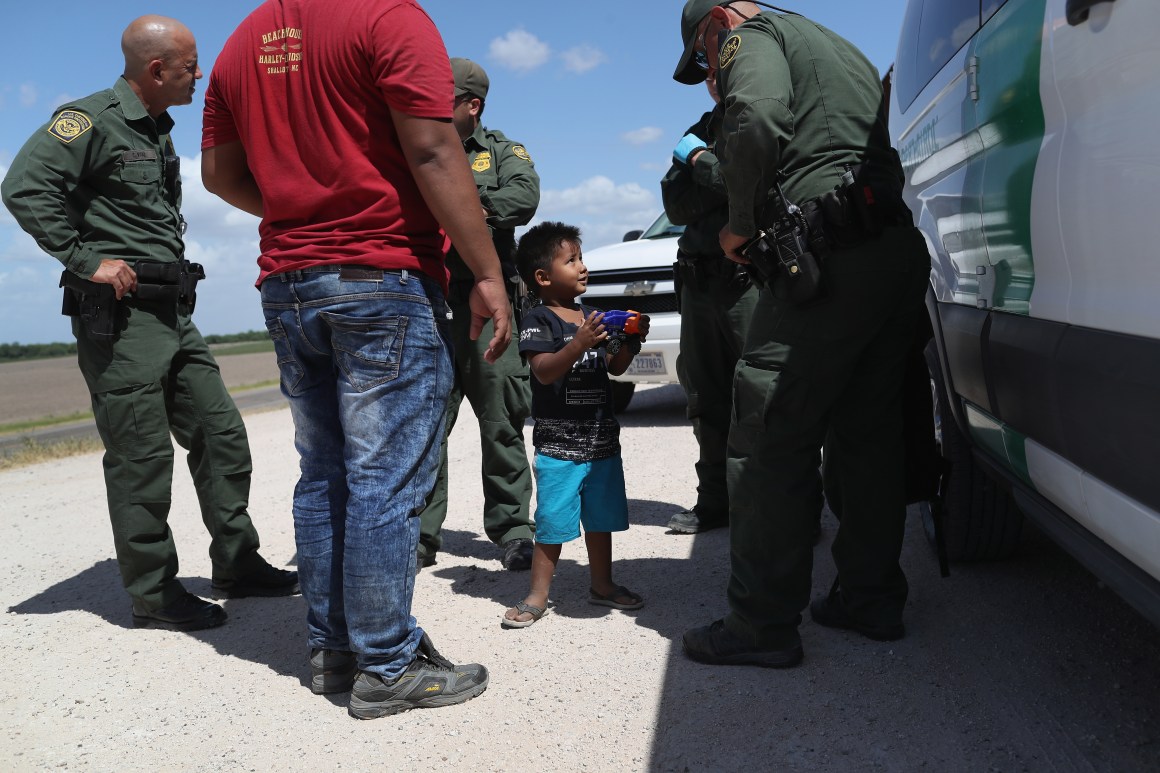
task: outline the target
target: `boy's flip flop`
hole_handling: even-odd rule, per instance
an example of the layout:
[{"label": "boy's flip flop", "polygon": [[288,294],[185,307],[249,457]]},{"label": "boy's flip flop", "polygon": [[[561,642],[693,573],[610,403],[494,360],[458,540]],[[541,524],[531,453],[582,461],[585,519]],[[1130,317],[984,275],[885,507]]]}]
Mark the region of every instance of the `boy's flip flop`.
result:
[{"label": "boy's flip flop", "polygon": [[[617,586],[610,595],[602,595],[590,588],[589,604],[604,606],[622,610],[634,610],[643,607],[644,603],[642,597],[623,586]],[[617,598],[626,597],[634,600],[627,603],[618,602]]]},{"label": "boy's flip flop", "polygon": [[505,612],[501,620],[502,627],[511,628],[522,628],[530,626],[536,622],[547,613],[547,609],[534,606],[522,601],[517,603],[514,607],[518,614],[526,613],[532,615],[531,619],[527,620],[514,620],[507,617]]}]

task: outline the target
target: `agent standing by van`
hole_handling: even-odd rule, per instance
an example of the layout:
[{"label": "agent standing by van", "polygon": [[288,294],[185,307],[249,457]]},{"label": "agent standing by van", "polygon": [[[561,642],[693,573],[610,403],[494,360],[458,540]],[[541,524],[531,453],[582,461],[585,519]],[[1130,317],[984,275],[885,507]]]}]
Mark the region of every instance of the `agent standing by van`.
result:
[{"label": "agent standing by van", "polygon": [[[732,380],[757,299],[757,289],[750,281],[744,266],[725,258],[719,243],[719,233],[728,221],[729,211],[725,185],[714,149],[723,114],[717,107],[688,129],[674,151],[672,165],[660,183],[664,208],[671,223],[686,226],[678,242],[677,266],[681,334],[678,376],[687,396],[688,412],[698,444],[699,456],[695,466],[697,477],[697,499],[694,507],[674,514],[667,525],[671,532],[693,534],[728,525],[729,502],[726,483],[726,449],[732,405]],[[712,73],[704,82],[715,103],[720,102]]]},{"label": "agent standing by van", "polygon": [[[524,571],[531,567],[534,531],[529,510],[532,482],[522,430],[531,412],[530,370],[514,345],[491,365],[483,359],[492,333],[488,325],[476,341],[469,339],[471,315],[468,299],[476,279],[453,245],[446,261],[450,274],[448,301],[453,315],[451,332],[454,354],[454,385],[448,400],[446,430],[434,492],[420,516],[421,528],[417,567],[433,566],[442,543],[441,529],[448,508],[448,474],[447,441],[465,396],[471,404],[480,426],[485,534],[502,549],[501,562],[507,570]],[[529,223],[535,213],[540,199],[540,180],[525,146],[507,138],[502,132],[484,127],[481,122],[490,81],[480,64],[454,56],[451,61],[455,90],[453,122],[467,154],[483,210],[513,303],[519,278],[515,263],[515,228]]]},{"label": "agent standing by van", "polygon": [[727,467],[731,529],[731,576],[728,588],[729,614],[722,620],[685,632],[683,648],[691,658],[708,663],[786,667],[798,664],[803,654],[798,627],[811,590],[813,532],[823,500],[815,454],[825,441],[832,455],[843,505],[842,521],[832,549],[840,580],[835,593],[810,605],[815,622],[886,640],[902,637],[907,583],[899,564],[905,518],[901,389],[906,353],[922,308],[929,267],[925,245],[901,199],[902,170],[886,131],[879,77],[873,65],[849,42],[800,15],[763,12],[756,3],[688,0],[681,15],[682,52],[673,79],[695,85],[716,71],[724,117],[717,152],[729,195],[729,219],[720,241],[727,256],[745,263],[740,249],[775,217],[769,193],[779,181],[787,199],[817,216],[824,203],[830,211],[812,218],[812,246],[824,259],[823,294],[807,303],[783,299],[795,279],[769,271],[735,376]]}]

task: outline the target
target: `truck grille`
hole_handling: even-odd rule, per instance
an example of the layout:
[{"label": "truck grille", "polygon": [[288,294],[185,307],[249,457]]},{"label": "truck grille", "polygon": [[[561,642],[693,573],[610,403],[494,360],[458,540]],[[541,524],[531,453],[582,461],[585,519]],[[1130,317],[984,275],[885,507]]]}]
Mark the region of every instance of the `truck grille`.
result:
[{"label": "truck grille", "polygon": [[668,312],[677,312],[676,296],[672,293],[657,294],[628,296],[624,295],[610,296],[596,296],[586,295],[581,297],[581,302],[604,311],[611,310],[632,310],[651,315]]},{"label": "truck grille", "polygon": [[[602,310],[634,310],[650,315],[677,311],[677,300],[673,291],[670,289],[641,295],[595,295],[590,293],[581,297],[582,302]],[[671,283],[674,279],[672,267],[631,269],[590,272],[588,280],[589,291],[598,290],[604,291],[616,289],[621,291],[633,282]]]}]

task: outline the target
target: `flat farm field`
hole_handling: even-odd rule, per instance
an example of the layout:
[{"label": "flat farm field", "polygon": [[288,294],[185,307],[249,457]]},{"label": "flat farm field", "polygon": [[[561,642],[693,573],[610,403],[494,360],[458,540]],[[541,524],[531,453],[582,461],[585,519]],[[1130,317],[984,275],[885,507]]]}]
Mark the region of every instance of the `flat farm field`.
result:
[{"label": "flat farm field", "polygon": [[[6,363],[0,364],[0,426],[23,422],[32,422],[91,411],[89,395],[74,356]],[[215,353],[227,388],[232,389],[274,382],[279,378],[274,351],[230,355],[224,349]]]}]

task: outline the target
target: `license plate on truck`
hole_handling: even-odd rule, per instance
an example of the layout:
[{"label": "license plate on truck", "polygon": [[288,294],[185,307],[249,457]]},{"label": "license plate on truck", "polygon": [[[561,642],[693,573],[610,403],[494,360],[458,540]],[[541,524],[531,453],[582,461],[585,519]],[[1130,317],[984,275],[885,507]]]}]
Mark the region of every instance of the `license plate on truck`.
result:
[{"label": "license plate on truck", "polygon": [[641,352],[636,355],[626,372],[626,375],[664,375],[667,373],[663,354],[660,352]]}]

